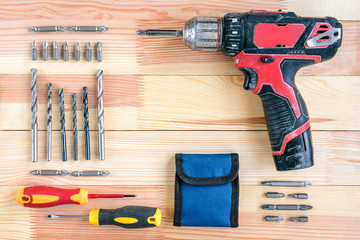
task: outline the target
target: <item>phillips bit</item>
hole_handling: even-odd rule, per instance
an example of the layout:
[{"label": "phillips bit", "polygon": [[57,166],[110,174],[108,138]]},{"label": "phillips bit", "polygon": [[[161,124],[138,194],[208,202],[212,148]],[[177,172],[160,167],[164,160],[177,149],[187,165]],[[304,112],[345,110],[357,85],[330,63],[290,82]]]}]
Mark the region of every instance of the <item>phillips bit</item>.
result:
[{"label": "phillips bit", "polygon": [[262,185],[269,186],[276,186],[293,187],[299,187],[310,186],[313,184],[310,182],[292,181],[264,181],[266,182],[261,182]]},{"label": "phillips bit", "polygon": [[69,61],[69,54],[68,45],[66,41],[65,40],[63,52],[63,57],[64,61]]},{"label": "phillips bit", "polygon": [[90,41],[89,40],[87,44],[86,55],[86,61],[91,61],[92,57],[92,54]]},{"label": "phillips bit", "polygon": [[80,47],[79,42],[76,42],[75,52],[74,59],[76,61],[80,61]]},{"label": "phillips bit", "polygon": [[263,206],[262,204],[262,209],[267,210],[309,210],[313,208],[312,206],[308,205],[293,205],[281,204],[277,205],[269,204],[264,204]]},{"label": "phillips bit", "polygon": [[304,199],[308,199],[308,194],[306,193],[292,193],[287,195],[289,196],[287,197],[291,198]]},{"label": "phillips bit", "polygon": [[52,138],[52,84],[50,81],[48,84],[48,96],[47,115],[47,160],[50,161],[51,159]]},{"label": "phillips bit", "polygon": [[102,48],[102,44],[101,42],[97,42],[96,46],[97,50],[97,60],[98,62],[102,62],[103,61]]},{"label": "phillips bit", "polygon": [[279,216],[265,216],[265,220],[268,221],[283,221],[283,217]]},{"label": "phillips bit", "polygon": [[108,30],[108,28],[103,26],[99,27],[93,26],[81,26],[79,27],[73,26],[69,28],[70,31],[77,32],[77,31],[82,32],[104,32]]},{"label": "phillips bit", "polygon": [[97,91],[98,111],[98,132],[99,152],[99,159],[101,160],[105,160],[105,146],[104,127],[104,115],[103,96],[103,70],[98,70],[97,75]]},{"label": "phillips bit", "polygon": [[66,30],[67,28],[64,26],[58,26],[60,27],[54,26],[45,26],[43,27],[30,27],[28,30],[31,32],[51,32],[62,31],[62,32]]},{"label": "phillips bit", "polygon": [[52,176],[59,175],[64,176],[68,175],[68,171],[64,170],[33,170],[29,172],[31,173],[29,174],[36,175],[45,175]]},{"label": "phillips bit", "polygon": [[87,87],[83,87],[83,95],[84,113],[84,123],[85,141],[85,158],[86,160],[90,160],[91,159],[90,150],[90,142],[89,125],[89,121],[88,104]]},{"label": "phillips bit", "polygon": [[32,46],[32,60],[35,60],[33,61],[37,60],[37,54],[36,41],[33,41]]},{"label": "phillips bit", "polygon": [[75,171],[71,173],[71,175],[76,177],[79,176],[107,176],[111,173],[109,171],[103,170],[101,171]]},{"label": "phillips bit", "polygon": [[146,30],[139,30],[135,32],[139,35],[155,36],[170,37],[179,37],[183,36],[183,32],[182,31],[174,30],[163,30],[153,29],[150,29]]},{"label": "phillips bit", "polygon": [[280,198],[285,197],[285,194],[284,193],[272,192],[267,192],[266,195],[267,198]]},{"label": "phillips bit", "polygon": [[59,101],[60,115],[61,133],[61,143],[62,157],[62,161],[65,162],[67,161],[67,157],[66,140],[65,122],[65,118],[64,99],[64,95],[63,88],[60,88],[59,91]]},{"label": "phillips bit", "polygon": [[76,109],[77,111],[76,102],[76,93],[73,93],[72,96],[73,101],[72,105],[73,113],[73,137],[74,155],[74,160],[78,160],[78,145],[77,128],[77,116]]},{"label": "phillips bit", "polygon": [[44,41],[43,44],[43,61],[48,61],[48,45],[47,41]]},{"label": "phillips bit", "polygon": [[301,217],[291,217],[290,216],[289,221],[298,222],[308,222],[308,217],[304,216],[299,216]]},{"label": "phillips bit", "polygon": [[38,132],[37,113],[37,71],[34,67],[31,70],[32,73],[31,88],[32,95],[31,93],[32,98],[31,105],[32,116],[31,127],[31,131],[32,149],[32,153],[31,158],[33,163],[38,161]]},{"label": "phillips bit", "polygon": [[58,45],[56,41],[54,41],[53,44],[53,58],[55,61],[59,60],[59,52]]}]

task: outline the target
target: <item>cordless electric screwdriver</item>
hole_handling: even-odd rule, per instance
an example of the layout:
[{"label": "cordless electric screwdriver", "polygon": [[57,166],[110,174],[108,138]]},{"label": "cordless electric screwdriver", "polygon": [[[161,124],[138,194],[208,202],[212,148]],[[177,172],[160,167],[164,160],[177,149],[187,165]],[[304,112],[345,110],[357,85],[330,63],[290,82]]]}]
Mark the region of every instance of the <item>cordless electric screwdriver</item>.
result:
[{"label": "cordless electric screwdriver", "polygon": [[182,31],[172,30],[140,30],[136,33],[140,35],[177,37],[182,35],[185,45],[193,50],[204,51],[222,51],[225,55],[232,56],[235,62],[235,67],[243,71],[245,76],[244,88],[260,96],[262,103],[273,155],[276,167],[278,171],[301,169],[313,166],[313,151],[308,113],[305,103],[296,86],[294,80],[296,72],[301,68],[305,66],[318,63],[330,59],[334,56],[341,45],[342,33],[342,26],[337,19],[330,17],[319,18],[311,17],[299,17],[292,12],[254,10],[246,13],[230,13],[222,17],[195,17],[186,22]]}]

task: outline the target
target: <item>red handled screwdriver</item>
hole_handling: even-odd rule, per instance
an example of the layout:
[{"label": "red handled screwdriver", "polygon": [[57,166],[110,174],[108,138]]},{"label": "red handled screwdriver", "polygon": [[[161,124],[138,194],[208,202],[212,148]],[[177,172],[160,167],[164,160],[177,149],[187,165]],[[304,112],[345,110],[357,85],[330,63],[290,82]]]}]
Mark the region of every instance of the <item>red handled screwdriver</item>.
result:
[{"label": "red handled screwdriver", "polygon": [[136,197],[136,195],[112,194],[88,194],[88,190],[83,188],[71,189],[65,189],[53,187],[45,186],[34,186],[32,187],[26,187],[18,191],[16,198],[19,205],[26,207],[36,208],[40,208],[51,207],[66,204],[75,204],[82,205],[88,203],[88,199],[101,198],[117,198],[132,197]]}]

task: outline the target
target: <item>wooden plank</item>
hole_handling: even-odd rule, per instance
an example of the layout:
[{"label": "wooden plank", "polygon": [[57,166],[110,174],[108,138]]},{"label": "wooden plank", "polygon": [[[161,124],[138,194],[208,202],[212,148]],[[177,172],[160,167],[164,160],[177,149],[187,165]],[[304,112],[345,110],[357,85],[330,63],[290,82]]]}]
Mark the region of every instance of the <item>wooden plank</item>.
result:
[{"label": "wooden plank", "polygon": [[[139,197],[128,200],[102,199],[91,200],[88,204],[81,206],[71,205],[40,209],[31,209],[18,206],[15,200],[15,194],[21,187],[0,186],[1,199],[0,206],[1,235],[3,239],[91,239],[96,238],[119,239],[119,233],[123,238],[130,239],[234,239],[241,235],[241,239],[308,239],[318,236],[327,239],[358,239],[360,235],[358,229],[353,227],[360,224],[360,186],[314,186],[301,190],[307,192],[311,198],[307,200],[296,200],[287,198],[281,199],[265,199],[264,194],[268,191],[277,191],[287,193],[297,192],[299,188],[284,188],[253,186],[240,186],[239,228],[210,228],[172,227],[173,213],[173,186],[164,186],[134,187],[112,186],[86,186],[90,193],[103,193],[108,192],[135,193]],[[142,205],[158,207],[162,210],[163,220],[159,228],[131,230],[118,228],[113,226],[93,226],[83,219],[45,219],[46,215],[53,214],[87,215],[90,210],[98,208],[118,208],[126,205]],[[315,208],[305,212],[281,211],[269,211],[261,210],[260,206],[265,203],[282,204],[310,204]],[[287,221],[290,216],[305,215],[309,217],[309,223],[295,223]],[[265,222],[264,215],[282,215],[286,221],[278,223]],[[17,212],[15,218],[10,212]],[[25,226],[29,227],[27,231],[23,231]]]},{"label": "wooden plank", "polygon": [[[47,184],[56,185],[73,185],[75,180],[77,184],[88,185],[160,185],[173,184],[175,170],[174,153],[225,153],[238,152],[240,157],[240,185],[258,185],[260,181],[271,180],[285,180],[294,179],[310,181],[317,185],[360,185],[360,174],[358,170],[360,162],[360,131],[313,131],[313,138],[315,153],[315,166],[311,168],[297,171],[277,172],[275,168],[272,157],[267,132],[263,131],[109,131],[105,132],[106,144],[106,160],[102,161],[98,160],[97,132],[91,131],[91,152],[92,160],[86,161],[84,155],[84,142],[83,133],[79,131],[79,161],[73,161],[72,132],[67,131],[67,140],[68,162],[61,162],[60,137],[60,131],[53,131],[53,143],[52,158],[50,162],[46,161],[46,131],[39,132],[39,162],[31,163],[31,139],[29,131],[0,131],[0,152],[6,157],[2,162],[2,172],[0,179],[1,185],[25,185],[42,184],[45,179]],[[105,177],[89,177],[55,176],[51,177],[33,176],[27,172],[35,169],[62,169],[70,171],[81,170],[109,170],[111,174]]]}]

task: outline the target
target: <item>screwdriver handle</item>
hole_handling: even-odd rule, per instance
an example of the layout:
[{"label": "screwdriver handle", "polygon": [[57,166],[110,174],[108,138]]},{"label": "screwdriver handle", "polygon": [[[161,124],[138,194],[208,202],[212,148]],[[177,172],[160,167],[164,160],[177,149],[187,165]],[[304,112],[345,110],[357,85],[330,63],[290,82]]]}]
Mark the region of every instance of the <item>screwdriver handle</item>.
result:
[{"label": "screwdriver handle", "polygon": [[88,203],[88,190],[82,188],[72,189],[63,189],[54,187],[44,186],[34,186],[32,187],[26,187],[18,191],[17,196],[16,194],[16,199],[19,205],[26,207],[35,208],[40,208],[51,207],[60,205],[65,204],[76,204],[80,205]]},{"label": "screwdriver handle", "polygon": [[91,210],[89,216],[89,220],[90,224],[99,225],[114,225],[119,226],[125,228],[141,228],[156,227],[160,225],[162,216],[160,208],[147,207],[143,206],[126,206],[121,208],[115,209],[101,209]]}]

